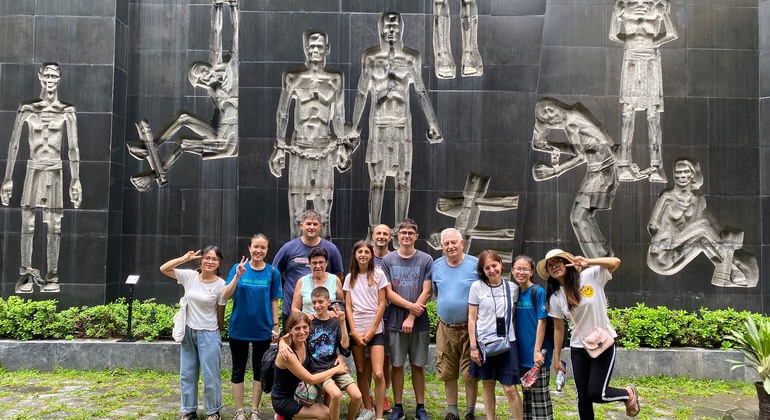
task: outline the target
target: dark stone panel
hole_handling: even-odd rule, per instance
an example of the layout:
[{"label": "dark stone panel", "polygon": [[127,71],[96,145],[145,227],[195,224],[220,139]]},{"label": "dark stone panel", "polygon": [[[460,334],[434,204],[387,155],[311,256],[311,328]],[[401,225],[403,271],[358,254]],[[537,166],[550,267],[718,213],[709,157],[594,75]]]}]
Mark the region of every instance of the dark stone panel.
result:
[{"label": "dark stone panel", "polygon": [[146,97],[157,96],[178,96],[183,94],[188,85],[187,74],[188,69],[187,54],[183,51],[144,50],[130,53],[129,88],[129,95]]},{"label": "dark stone panel", "polygon": [[[177,302],[183,293],[183,289],[174,280],[160,273],[159,268],[164,262],[181,255],[188,250],[193,248],[198,249],[198,242],[189,237],[145,235],[123,235],[123,252],[121,264],[121,274],[120,279],[124,279],[129,275],[140,275],[140,280],[135,289],[135,297],[141,300],[156,297],[160,302],[171,303]],[[194,268],[190,263],[183,268]]]},{"label": "dark stone panel", "polygon": [[35,62],[56,61],[60,63],[87,64],[114,64],[115,52],[115,18],[77,17],[67,17],[37,16],[35,20],[34,53]]},{"label": "dark stone panel", "polygon": [[240,79],[241,87],[250,85],[244,79],[249,76],[244,63],[248,62],[265,60],[268,54],[267,20],[270,15],[267,13],[258,13],[248,12],[242,7],[241,12],[240,35],[240,58],[241,62],[240,71]]},{"label": "dark stone panel", "polygon": [[747,49],[756,50],[758,43],[759,22],[757,8],[733,7],[688,7],[688,20],[691,24],[688,28],[689,47],[694,48]]},{"label": "dark stone panel", "polygon": [[[536,66],[540,64],[540,47],[544,44],[543,35],[544,18],[540,16],[506,17],[493,16],[493,17],[479,17],[479,45],[485,65],[527,66]],[[463,55],[457,53],[455,57],[459,60]],[[456,45],[461,46],[459,38]]]},{"label": "dark stone panel", "polygon": [[[381,13],[387,11],[396,11],[403,14],[410,13],[432,13],[432,2],[428,5],[426,1],[404,0],[370,0],[366,1],[352,0],[341,0],[341,10],[345,12],[364,13]],[[457,3],[450,2],[451,11],[455,14],[459,13]]]},{"label": "dark stone panel", "polygon": [[[288,208],[286,190],[258,188],[243,187],[238,190],[238,235],[242,237],[248,237],[256,233],[264,233],[271,241],[270,249],[274,254],[278,249],[274,241],[280,233],[288,232]],[[280,226],[275,222],[280,220]]]},{"label": "dark stone panel", "polygon": [[[256,88],[260,87],[271,86],[270,82],[272,78],[271,76],[275,76],[276,82],[276,87],[280,85],[280,72],[279,65],[259,62],[244,62],[242,61],[240,66],[239,81],[240,85],[239,98],[243,98],[245,88]],[[268,73],[268,71],[274,71],[277,75]]]},{"label": "dark stone panel", "polygon": [[61,249],[58,268],[58,273],[62,284],[86,284],[103,285],[104,283],[106,253],[107,249],[107,237],[99,235],[72,235],[62,234]]},{"label": "dark stone panel", "polygon": [[5,62],[29,62],[33,60],[34,27],[34,19],[32,16],[16,15],[4,15],[0,17],[0,61]]},{"label": "dark stone panel", "polygon": [[759,49],[770,49],[770,29],[766,23],[770,21],[770,2],[766,1],[761,1],[759,7],[759,15],[758,19],[759,23],[759,32],[758,36],[759,40]]},{"label": "dark stone panel", "polygon": [[131,4],[129,10],[130,35],[129,44],[131,50],[159,50],[167,53],[173,51],[184,51],[188,44],[187,39],[188,35],[189,7],[184,5],[151,4]]},{"label": "dark stone panel", "polygon": [[[266,28],[265,39],[270,48],[261,59],[265,61],[277,61],[293,63],[300,65],[305,61],[302,36],[303,32],[310,29],[319,29],[325,31],[329,37],[330,51],[326,61],[330,67],[336,67],[333,63],[345,62],[349,60],[347,45],[347,40],[348,29],[347,16],[335,14],[272,13],[265,22]],[[376,32],[376,23],[374,27]]]},{"label": "dark stone panel", "polygon": [[130,67],[129,62],[129,29],[127,25],[119,21],[115,24],[115,67],[127,73]]},{"label": "dark stone panel", "polygon": [[217,239],[216,243],[224,243],[223,238],[232,239],[236,233],[237,215],[235,209],[237,205],[237,196],[235,190],[182,190],[182,209],[180,214],[182,235],[189,235],[193,236],[206,235]]},{"label": "dark stone panel", "polygon": [[756,99],[732,99],[711,98],[709,102],[709,146],[754,147],[758,145],[759,131],[759,111]]},{"label": "dark stone panel", "polygon": [[759,52],[760,73],[759,77],[760,89],[760,97],[766,97],[770,96],[770,50],[765,49],[760,51]]},{"label": "dark stone panel", "polygon": [[[760,193],[762,197],[770,196],[770,147],[762,147],[759,149],[760,157]],[[770,219],[762,219],[767,221],[764,223],[770,227]]]},{"label": "dark stone panel", "polygon": [[113,94],[113,106],[112,111],[114,115],[125,116],[127,104],[126,103],[127,83],[128,85],[127,74],[122,70],[115,67],[113,83],[114,81]]},{"label": "dark stone panel", "polygon": [[[759,145],[762,147],[770,147],[770,98],[764,98],[759,100],[760,116],[760,136]],[[766,159],[762,162],[768,162]]]},{"label": "dark stone panel", "polygon": [[729,226],[735,227],[745,232],[743,246],[757,245],[761,244],[761,231],[762,227],[761,210],[762,200],[758,197],[721,196],[709,195],[706,199],[709,211],[713,214],[719,224],[724,227]]},{"label": "dark stone panel", "polygon": [[[239,95],[239,133],[241,137],[254,137],[275,139],[276,134],[276,116],[277,108],[281,92],[280,88],[241,88]],[[284,136],[290,140],[293,125],[292,123]],[[347,104],[346,109],[352,109],[352,104]],[[291,114],[293,117],[293,105],[292,103]],[[290,123],[294,120],[292,117]],[[265,158],[269,158],[269,154]]]},{"label": "dark stone panel", "polygon": [[525,0],[512,2],[507,0],[492,0],[491,4],[492,14],[495,15],[521,16],[540,15],[544,15],[546,11],[546,0]]},{"label": "dark stone panel", "polygon": [[[95,209],[104,210],[108,209],[108,200],[110,177],[110,162],[81,162],[80,167],[80,175],[83,192],[83,197],[80,209]],[[64,185],[68,186],[69,174],[69,166],[65,164]],[[68,188],[65,190],[65,208],[70,208],[68,193]]]},{"label": "dark stone panel", "polygon": [[[702,6],[709,5],[719,5],[723,3],[723,0],[687,0],[687,4],[690,6],[694,6],[698,5]],[[731,7],[757,7],[758,0],[737,0],[729,2]],[[760,3],[767,0],[759,0]]]},{"label": "dark stone panel", "polygon": [[36,3],[36,15],[65,16],[88,16],[115,17],[116,9],[116,0],[38,0]]},{"label": "dark stone panel", "polygon": [[129,23],[129,0],[116,0],[115,15],[118,21],[126,25]]},{"label": "dark stone panel", "polygon": [[570,47],[543,47],[540,84],[538,92],[542,94],[577,95],[606,95],[606,48]]},{"label": "dark stone panel", "polygon": [[608,2],[601,0],[546,0],[547,5],[560,5],[564,4],[571,5],[596,5],[605,4]]},{"label": "dark stone panel", "polygon": [[688,95],[693,96],[731,97],[756,98],[758,89],[758,55],[756,51],[734,50],[689,50],[687,59],[688,65]]},{"label": "dark stone panel", "polygon": [[[80,161],[108,161],[110,158],[110,140],[112,125],[112,115],[105,113],[79,113],[77,116],[78,144],[80,152]],[[67,133],[66,139],[62,144],[62,158],[66,159],[70,133]]]},{"label": "dark stone panel", "polygon": [[[74,105],[77,112],[111,112],[114,69],[112,65],[61,65],[62,76],[59,91],[59,99]],[[89,87],[84,90],[84,86]]]},{"label": "dark stone panel", "polygon": [[12,233],[15,234],[20,234],[21,224],[21,208],[17,206],[13,206],[13,201],[10,206],[0,206],[0,231],[7,235]]},{"label": "dark stone panel", "polygon": [[550,5],[546,8],[545,21],[545,27],[543,37],[543,45],[551,47],[581,46],[590,47],[603,47],[608,45],[608,30],[610,7],[603,5]]},{"label": "dark stone panel", "polygon": [[[250,138],[243,138],[242,136],[241,140],[238,159],[238,183],[240,188],[246,187],[265,188],[276,188],[278,181],[271,173],[268,165],[268,161],[273,149],[274,140],[270,139]],[[282,177],[288,176],[286,168]],[[354,155],[357,157],[363,155]]]},{"label": "dark stone panel", "polygon": [[177,189],[162,188],[143,193],[129,189],[123,192],[122,235],[144,235],[177,236],[182,234],[181,227],[182,220],[180,216],[183,212],[182,193]]},{"label": "dark stone panel", "polygon": [[[483,77],[463,78],[459,77],[454,79],[443,80],[434,78],[430,72],[424,80],[428,85],[427,87],[429,91],[458,91],[462,90],[467,91],[483,91],[487,93],[494,91],[535,92],[537,89],[540,69],[535,66],[524,66],[490,65],[485,64]],[[356,72],[356,84],[359,77]],[[430,68],[431,72],[434,70]]]},{"label": "dark stone panel", "polygon": [[35,8],[36,6],[35,2],[26,1],[10,0],[0,0],[0,16],[15,15],[33,15],[35,12]]},{"label": "dark stone panel", "polygon": [[106,211],[102,210],[74,209],[68,209],[65,213],[65,217],[62,222],[62,232],[71,236],[82,235],[99,236],[107,234],[108,230],[108,215]]},{"label": "dark stone panel", "polygon": [[[332,239],[337,244],[344,259],[349,262],[350,252],[352,248],[352,241],[350,246],[341,247],[340,242],[341,238],[351,238],[353,241],[365,238],[368,232],[368,205],[369,193],[368,189],[357,189],[339,190],[335,191],[331,222]],[[391,200],[387,203],[392,212],[393,201]],[[392,217],[384,220],[391,224]],[[414,200],[414,193],[411,198]]]},{"label": "dark stone panel", "polygon": [[[722,147],[712,146],[709,150],[709,166],[713,170],[709,172],[704,168],[704,176],[708,176],[708,192],[712,195],[758,195],[760,186],[758,176],[760,172],[759,153],[758,148],[748,148]],[[724,162],[730,162],[729,166]]]},{"label": "dark stone panel", "polygon": [[3,93],[0,97],[0,108],[4,111],[17,111],[21,102],[29,99],[36,98],[40,92],[40,85],[37,76],[37,70],[39,66],[31,64],[14,64],[6,63],[0,65],[0,89]]},{"label": "dark stone panel", "polygon": [[115,164],[123,166],[124,159],[126,157],[126,127],[125,118],[113,115],[112,121],[110,155],[110,161]]}]

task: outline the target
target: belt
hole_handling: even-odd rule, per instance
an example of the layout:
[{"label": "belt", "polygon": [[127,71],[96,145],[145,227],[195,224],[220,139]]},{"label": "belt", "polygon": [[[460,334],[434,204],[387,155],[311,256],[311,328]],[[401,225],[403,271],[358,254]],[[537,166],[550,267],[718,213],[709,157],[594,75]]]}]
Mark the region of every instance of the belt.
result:
[{"label": "belt", "polygon": [[468,323],[454,324],[447,323],[439,318],[439,321],[447,327],[451,329],[460,330],[467,330],[468,326]]}]

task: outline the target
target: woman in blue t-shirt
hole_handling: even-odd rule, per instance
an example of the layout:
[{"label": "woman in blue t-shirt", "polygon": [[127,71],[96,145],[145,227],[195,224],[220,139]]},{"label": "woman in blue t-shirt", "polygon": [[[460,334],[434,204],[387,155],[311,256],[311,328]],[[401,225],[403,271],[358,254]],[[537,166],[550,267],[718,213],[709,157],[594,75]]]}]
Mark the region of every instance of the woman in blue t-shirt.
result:
[{"label": "woman in blue t-shirt", "polygon": [[278,314],[278,299],[282,297],[280,272],[263,260],[267,254],[269,242],[265,235],[257,234],[251,237],[248,249],[250,260],[243,257],[240,263],[233,266],[228,276],[223,292],[224,300],[233,297],[234,301],[229,327],[229,339],[232,358],[232,371],[231,380],[236,409],[234,420],[246,420],[243,404],[244,394],[244,379],[250,343],[252,348],[253,388],[249,420],[259,420],[258,408],[262,398],[262,388],[258,377],[259,367],[264,353],[279,335]]},{"label": "woman in blue t-shirt", "polygon": [[539,369],[537,380],[527,388],[523,387],[523,411],[525,419],[540,420],[553,420],[553,412],[549,389],[549,370],[553,345],[552,337],[546,336],[546,329],[548,321],[548,315],[546,307],[546,290],[532,282],[535,269],[535,264],[532,258],[524,255],[514,257],[511,275],[520,288],[519,298],[516,303],[514,328],[519,359],[520,373],[524,374],[537,365]]}]

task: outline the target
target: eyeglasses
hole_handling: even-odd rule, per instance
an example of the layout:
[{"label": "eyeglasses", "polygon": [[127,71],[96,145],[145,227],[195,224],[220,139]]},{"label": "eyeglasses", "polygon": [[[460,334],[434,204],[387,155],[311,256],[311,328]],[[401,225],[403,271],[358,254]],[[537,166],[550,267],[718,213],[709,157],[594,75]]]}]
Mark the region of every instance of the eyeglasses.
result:
[{"label": "eyeglasses", "polygon": [[310,264],[312,266],[320,266],[328,263],[325,261],[311,261]]},{"label": "eyeglasses", "polygon": [[546,264],[546,269],[551,269],[560,267],[560,266],[564,265],[564,261],[560,259],[552,261],[547,261]]},{"label": "eyeglasses", "polygon": [[523,267],[514,267],[514,271],[523,273],[527,273],[531,271],[529,268]]},{"label": "eyeglasses", "polygon": [[203,257],[204,261],[209,262],[218,262],[219,260],[219,258],[217,257]]},{"label": "eyeglasses", "polygon": [[402,231],[398,232],[399,235],[405,237],[412,237],[417,235],[417,233],[412,231]]}]

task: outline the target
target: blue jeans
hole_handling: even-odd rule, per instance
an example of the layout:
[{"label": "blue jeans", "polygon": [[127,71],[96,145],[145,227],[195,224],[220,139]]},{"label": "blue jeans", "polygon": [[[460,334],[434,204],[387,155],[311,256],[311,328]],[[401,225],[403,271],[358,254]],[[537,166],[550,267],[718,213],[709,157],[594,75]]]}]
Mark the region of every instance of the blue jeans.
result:
[{"label": "blue jeans", "polygon": [[210,331],[204,330],[196,330],[186,327],[184,339],[181,344],[180,355],[181,412],[185,413],[196,412],[198,407],[198,383],[199,375],[202,371],[204,387],[203,394],[205,411],[207,415],[218,412],[223,406],[222,399],[222,390],[220,372],[220,359],[221,337],[219,330]]}]

